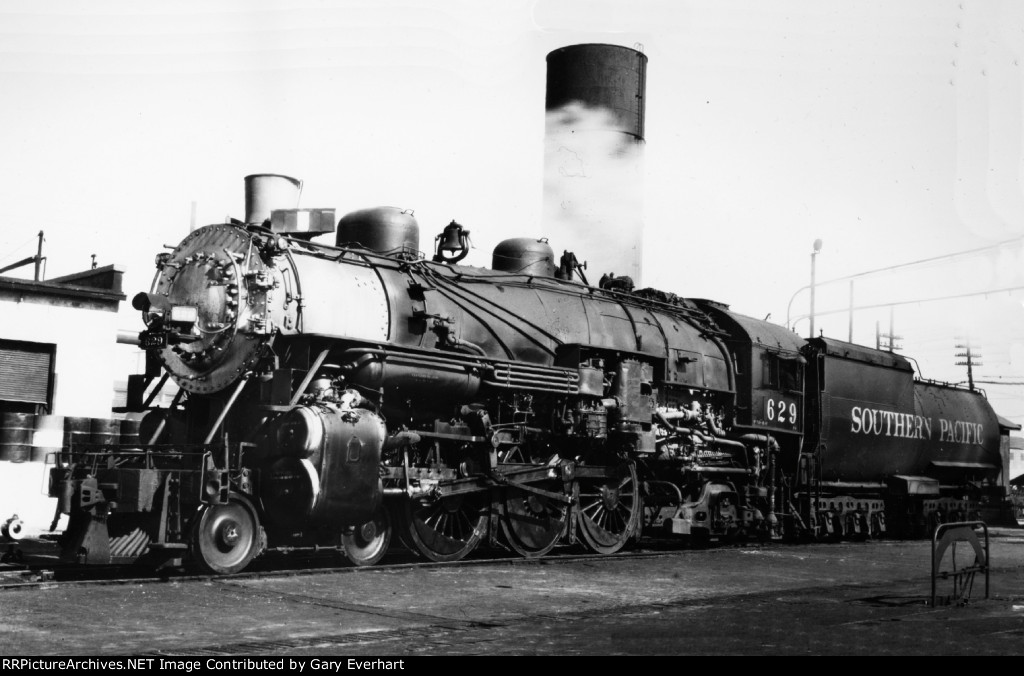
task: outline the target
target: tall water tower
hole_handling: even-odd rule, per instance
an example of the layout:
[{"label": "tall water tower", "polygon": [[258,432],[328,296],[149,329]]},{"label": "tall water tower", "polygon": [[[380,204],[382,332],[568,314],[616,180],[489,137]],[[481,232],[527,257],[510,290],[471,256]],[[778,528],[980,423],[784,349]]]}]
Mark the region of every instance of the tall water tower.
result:
[{"label": "tall water tower", "polygon": [[647,57],[639,50],[610,44],[580,44],[553,50],[547,57],[547,72],[544,207],[544,233],[559,256],[563,250],[572,250],[580,261],[587,261],[586,276],[593,285],[607,272],[619,277],[628,276],[640,285],[643,223],[643,164],[645,92]]}]

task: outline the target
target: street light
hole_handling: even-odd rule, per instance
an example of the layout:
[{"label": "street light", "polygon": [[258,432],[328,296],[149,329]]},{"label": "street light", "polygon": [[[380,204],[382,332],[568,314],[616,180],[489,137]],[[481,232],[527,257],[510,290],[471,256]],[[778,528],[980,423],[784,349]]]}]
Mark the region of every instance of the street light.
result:
[{"label": "street light", "polygon": [[[787,306],[786,325],[790,330],[794,330],[795,322],[791,322],[791,310],[792,304],[797,296],[804,291],[809,289],[810,285],[805,285],[796,290],[791,297]],[[804,316],[801,316],[796,318],[798,322]]]},{"label": "street light", "polygon": [[814,338],[815,298],[815,268],[816,256],[820,251],[822,247],[822,240],[819,238],[814,241],[813,247],[813,251],[811,255],[811,271],[810,294],[810,338]]}]

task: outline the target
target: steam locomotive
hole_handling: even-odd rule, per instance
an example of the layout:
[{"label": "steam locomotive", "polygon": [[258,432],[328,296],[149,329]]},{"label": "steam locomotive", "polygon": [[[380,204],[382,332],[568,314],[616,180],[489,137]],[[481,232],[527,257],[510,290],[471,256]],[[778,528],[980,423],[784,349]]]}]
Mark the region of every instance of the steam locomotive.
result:
[{"label": "steam locomotive", "polygon": [[313,240],[335,231],[333,209],[293,209],[298,180],[265,173],[246,178],[246,220],[196,228],[171,252],[158,255],[152,289],[132,300],[147,325],[139,338],[148,355],[146,374],[133,377],[132,408],[141,413],[169,378],[180,388],[169,408],[147,410],[137,446],[79,445],[64,449],[50,477],[50,493],[70,519],[61,539],[65,558],[83,563],[192,561],[213,574],[235,574],[268,548],[337,547],[356,566],[381,560],[394,539],[428,560],[454,562],[483,544],[538,558],[563,543],[610,555],[646,534],[678,535],[689,539],[875,537],[890,531],[913,536],[944,520],[968,518],[1001,500],[998,421],[981,392],[916,380],[910,362],[901,356],[821,337],[805,340],[783,327],[737,314],[721,303],[632,287],[627,278],[608,278],[593,286],[572,253],[557,260],[547,241],[519,238],[498,245],[490,269],[459,265],[469,249],[467,230],[453,220],[436,238],[431,260],[419,252],[419,227],[412,213],[388,207],[353,212],[338,220],[334,247]]}]

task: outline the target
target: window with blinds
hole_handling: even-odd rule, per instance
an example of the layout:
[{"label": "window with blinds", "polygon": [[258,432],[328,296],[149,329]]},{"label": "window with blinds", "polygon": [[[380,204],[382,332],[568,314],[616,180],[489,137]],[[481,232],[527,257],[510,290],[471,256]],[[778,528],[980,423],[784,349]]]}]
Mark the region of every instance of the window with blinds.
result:
[{"label": "window with blinds", "polygon": [[50,407],[51,401],[55,345],[17,341],[0,340],[0,401],[35,403]]}]

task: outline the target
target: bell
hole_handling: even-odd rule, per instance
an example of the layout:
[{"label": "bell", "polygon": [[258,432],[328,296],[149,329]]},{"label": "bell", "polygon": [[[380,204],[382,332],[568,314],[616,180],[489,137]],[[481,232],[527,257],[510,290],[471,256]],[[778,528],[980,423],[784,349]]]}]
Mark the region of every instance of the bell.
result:
[{"label": "bell", "polygon": [[464,231],[462,226],[453,220],[443,231],[439,237],[441,241],[438,246],[439,251],[459,252],[465,247],[464,238]]},{"label": "bell", "polygon": [[[442,232],[435,237],[436,247],[436,253],[432,259],[436,262],[451,264],[461,261],[469,252],[469,231],[453,220]],[[446,257],[445,252],[450,255]]]}]

